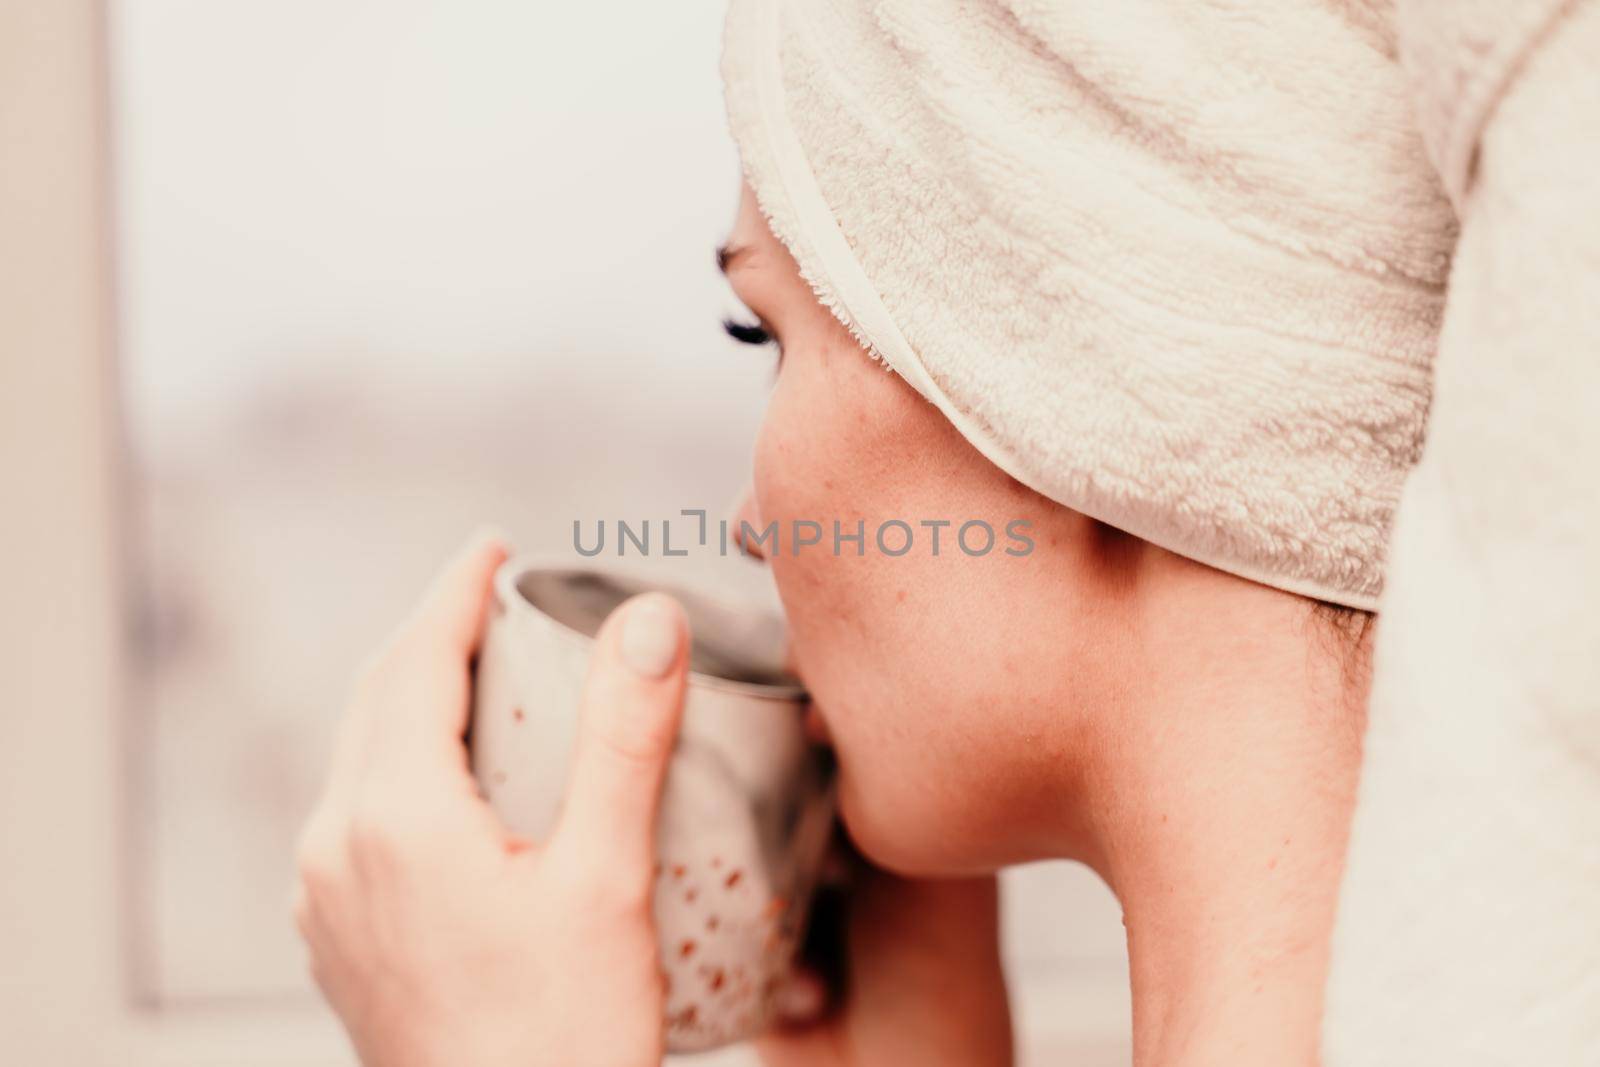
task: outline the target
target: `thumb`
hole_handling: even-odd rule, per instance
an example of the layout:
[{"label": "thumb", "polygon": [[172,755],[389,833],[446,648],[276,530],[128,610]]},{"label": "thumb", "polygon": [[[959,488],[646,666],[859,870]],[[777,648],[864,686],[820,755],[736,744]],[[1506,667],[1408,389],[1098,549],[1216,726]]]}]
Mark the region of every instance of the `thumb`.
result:
[{"label": "thumb", "polygon": [[653,857],[655,817],[661,786],[677,734],[687,674],[688,625],[680,605],[664,593],[648,593],[632,598],[612,613],[598,632],[581,702],[576,748],[562,813],[552,838],[551,849],[566,850],[591,870],[610,874],[648,872]]}]

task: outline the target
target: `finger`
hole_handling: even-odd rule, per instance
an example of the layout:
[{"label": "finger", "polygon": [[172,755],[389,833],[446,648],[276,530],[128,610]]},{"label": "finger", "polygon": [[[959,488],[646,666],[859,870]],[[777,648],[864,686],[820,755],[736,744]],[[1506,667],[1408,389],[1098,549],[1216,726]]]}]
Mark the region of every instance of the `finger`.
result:
[{"label": "finger", "polygon": [[434,581],[389,648],[366,669],[353,701],[353,722],[346,735],[354,756],[343,765],[365,778],[381,770],[407,780],[422,768],[444,772],[456,787],[466,787],[467,757],[462,741],[470,702],[470,661],[479,646],[496,570],[507,558],[507,548],[499,535],[487,530],[476,535]]},{"label": "finger", "polygon": [[502,535],[489,527],[479,531],[435,579],[404,628],[410,635],[421,639],[423,643],[465,663],[475,652],[481,638],[486,605],[491,594],[494,574],[507,557],[508,549]]},{"label": "finger", "polygon": [[597,636],[581,703],[577,742],[562,814],[552,838],[552,849],[566,849],[607,870],[647,875],[652,858],[655,817],[663,777],[676,738],[687,673],[688,625],[680,606],[667,594],[648,593],[629,600],[608,618]]}]

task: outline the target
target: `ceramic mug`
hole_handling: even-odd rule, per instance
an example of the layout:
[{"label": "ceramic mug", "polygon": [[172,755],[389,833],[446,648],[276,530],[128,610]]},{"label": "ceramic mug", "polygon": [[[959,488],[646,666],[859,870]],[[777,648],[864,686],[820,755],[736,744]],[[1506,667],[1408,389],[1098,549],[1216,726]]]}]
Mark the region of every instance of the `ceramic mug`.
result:
[{"label": "ceramic mug", "polygon": [[679,736],[668,767],[657,817],[654,913],[667,989],[665,1031],[669,1051],[699,1051],[754,1036],[771,1022],[776,991],[792,963],[833,823],[833,768],[830,753],[808,740],[803,727],[804,691],[782,668],[782,618],[728,605],[704,593],[658,585],[596,567],[513,559],[496,574],[494,599],[476,669],[470,743],[473,771],[495,811],[510,829],[533,840],[544,839],[556,818],[575,738],[580,696],[595,634],[608,613],[633,594],[660,588],[683,604],[692,632],[689,675]]}]

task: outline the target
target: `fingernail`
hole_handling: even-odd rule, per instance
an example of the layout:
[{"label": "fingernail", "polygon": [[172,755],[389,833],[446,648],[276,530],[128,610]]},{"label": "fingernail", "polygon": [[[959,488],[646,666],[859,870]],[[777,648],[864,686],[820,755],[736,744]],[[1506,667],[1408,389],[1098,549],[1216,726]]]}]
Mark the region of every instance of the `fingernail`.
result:
[{"label": "fingernail", "polygon": [[680,613],[675,603],[665,595],[653,594],[642,598],[628,607],[620,640],[620,655],[630,668],[643,677],[658,678],[665,676],[676,661],[681,640]]}]

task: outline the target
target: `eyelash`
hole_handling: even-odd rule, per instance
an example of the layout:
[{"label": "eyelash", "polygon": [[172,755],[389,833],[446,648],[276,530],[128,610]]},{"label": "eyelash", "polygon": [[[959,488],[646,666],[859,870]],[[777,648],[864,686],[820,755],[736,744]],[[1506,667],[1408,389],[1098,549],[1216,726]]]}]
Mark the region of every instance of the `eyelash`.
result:
[{"label": "eyelash", "polygon": [[773,343],[775,339],[764,327],[758,324],[741,323],[729,318],[724,318],[722,322],[723,328],[728,335],[740,343],[758,346],[762,346]]},{"label": "eyelash", "polygon": [[759,323],[742,323],[729,318],[724,318],[721,322],[726,333],[740,343],[756,346],[774,345],[777,349],[777,357],[773,368],[774,380],[784,361],[783,347],[781,341]]}]

